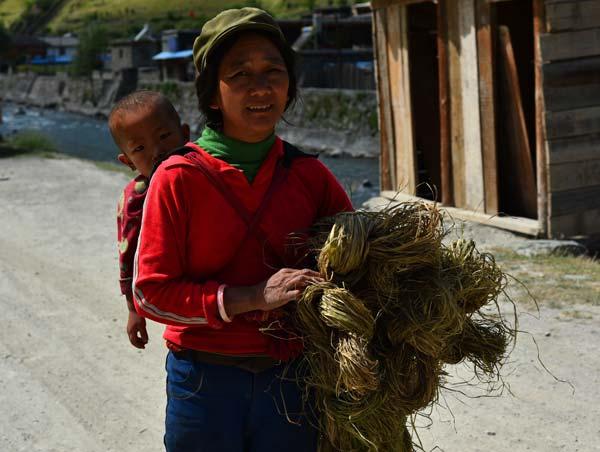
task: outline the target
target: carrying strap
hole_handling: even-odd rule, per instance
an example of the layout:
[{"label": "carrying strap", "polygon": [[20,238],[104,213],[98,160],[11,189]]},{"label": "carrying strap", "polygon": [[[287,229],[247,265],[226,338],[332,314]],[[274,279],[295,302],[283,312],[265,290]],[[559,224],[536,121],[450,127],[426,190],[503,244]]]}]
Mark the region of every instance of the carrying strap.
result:
[{"label": "carrying strap", "polygon": [[[270,185],[264,195],[260,205],[254,213],[251,213],[233,192],[216,171],[205,159],[200,153],[195,152],[184,155],[192,163],[196,168],[201,171],[214,188],[221,194],[246,225],[246,231],[230,261],[235,261],[235,257],[239,254],[241,250],[249,238],[253,236],[257,238],[271,255],[280,261],[275,264],[280,267],[282,263],[281,256],[275,251],[267,235],[260,226],[261,219],[270,203],[272,196],[286,180],[289,170],[283,165],[281,160],[277,162]],[[226,270],[226,266],[222,271]]]},{"label": "carrying strap", "polygon": [[167,155],[160,156],[155,162],[152,174],[162,162],[172,155],[179,155],[183,156],[198,169],[229,204],[246,225],[246,231],[230,261],[221,269],[222,273],[233,263],[250,237],[254,236],[263,245],[265,250],[278,260],[277,267],[283,267],[284,259],[275,249],[271,243],[268,236],[260,226],[262,218],[270,203],[272,196],[285,182],[294,159],[304,157],[315,158],[319,156],[302,152],[294,146],[284,141],[284,156],[277,163],[269,186],[263,197],[260,205],[254,213],[250,212],[223,180],[221,176],[202,154],[189,147],[178,148]]}]

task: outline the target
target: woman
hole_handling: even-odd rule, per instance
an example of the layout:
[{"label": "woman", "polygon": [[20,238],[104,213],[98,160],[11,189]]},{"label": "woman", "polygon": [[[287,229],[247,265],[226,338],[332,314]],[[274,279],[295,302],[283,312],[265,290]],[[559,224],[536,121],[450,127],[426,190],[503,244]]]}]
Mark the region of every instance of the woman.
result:
[{"label": "woman", "polygon": [[274,134],[275,126],[296,97],[293,53],[272,17],[255,7],[225,11],[206,23],[194,46],[194,60],[198,73],[196,82],[199,105],[208,125],[186,156],[174,155],[162,163],[153,176],[145,203],[134,280],[136,308],[141,315],[167,325],[164,335],[170,352],[167,357],[167,403],[165,445],[168,451],[316,451],[317,433],[302,409],[303,388],[293,374],[284,377],[284,369],[295,369],[302,345],[286,327],[284,305],[297,300],[307,285],[320,279],[318,272],[297,267],[298,257],[289,246],[289,234],[307,230],[318,218],[353,209],[346,193],[324,165],[283,142]]}]

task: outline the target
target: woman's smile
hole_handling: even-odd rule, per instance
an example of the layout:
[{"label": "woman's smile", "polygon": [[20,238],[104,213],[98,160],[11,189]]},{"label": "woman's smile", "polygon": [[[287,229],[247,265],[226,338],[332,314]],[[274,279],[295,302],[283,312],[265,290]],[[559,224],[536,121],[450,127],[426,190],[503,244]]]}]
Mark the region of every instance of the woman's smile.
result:
[{"label": "woman's smile", "polygon": [[251,111],[253,113],[262,113],[271,111],[273,107],[273,104],[268,104],[264,105],[252,105],[247,107],[247,109]]},{"label": "woman's smile", "polygon": [[218,87],[213,106],[219,109],[223,118],[223,131],[225,135],[238,140],[248,142],[259,142],[270,136],[274,131],[275,126],[284,113],[288,99],[289,78],[286,66],[282,56],[277,47],[265,36],[253,32],[241,36],[224,56],[220,64],[218,74]]}]

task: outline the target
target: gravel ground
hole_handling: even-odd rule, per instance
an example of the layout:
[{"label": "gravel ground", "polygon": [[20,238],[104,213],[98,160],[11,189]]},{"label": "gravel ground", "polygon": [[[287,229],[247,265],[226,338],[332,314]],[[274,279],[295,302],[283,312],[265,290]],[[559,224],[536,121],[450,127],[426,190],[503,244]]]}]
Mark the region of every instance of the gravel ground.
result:
[{"label": "gravel ground", "polygon": [[[15,157],[0,159],[0,304],[3,313],[0,334],[0,451],[162,451],[164,402],[164,351],[160,325],[149,325],[150,345],[142,352],[130,347],[124,332],[126,308],[118,293],[115,235],[115,204],[127,177],[120,173],[102,170],[91,163],[73,159],[57,158]],[[541,299],[539,317],[522,313],[520,327],[532,335],[521,335],[505,373],[512,392],[496,398],[467,398],[445,391],[442,398],[449,407],[433,409],[431,426],[418,429],[426,451],[437,447],[448,452],[503,451],[600,451],[600,407],[599,382],[600,308],[597,303],[550,304]],[[469,226],[464,232],[492,249],[520,239],[501,231]],[[571,384],[558,382],[541,367],[534,338],[538,345],[543,362],[557,377]],[[531,310],[531,304],[523,303],[523,311]],[[448,369],[453,374],[461,369]]]}]

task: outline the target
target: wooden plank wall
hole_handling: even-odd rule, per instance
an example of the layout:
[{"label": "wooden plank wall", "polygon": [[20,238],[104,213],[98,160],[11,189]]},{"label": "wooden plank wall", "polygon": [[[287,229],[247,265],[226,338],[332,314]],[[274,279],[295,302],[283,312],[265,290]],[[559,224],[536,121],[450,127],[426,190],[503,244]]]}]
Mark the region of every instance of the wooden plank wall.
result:
[{"label": "wooden plank wall", "polygon": [[[447,68],[447,102],[449,147],[451,151],[451,164],[452,178],[445,177],[445,201],[450,200],[457,207],[495,214],[498,210],[498,201],[496,171],[495,124],[493,90],[493,50],[489,0],[443,0],[441,23],[448,44],[443,49],[447,58],[442,66]],[[376,0],[372,2],[374,22],[374,40],[376,48],[379,109],[382,145],[381,176],[382,188],[398,190],[412,195],[416,193],[417,179],[415,146],[411,102],[407,19],[408,5],[422,0]]]},{"label": "wooden plank wall", "polygon": [[483,212],[486,206],[485,200],[480,108],[479,87],[479,66],[477,48],[476,5],[474,0],[458,0],[447,2],[448,40],[448,65],[449,75],[451,140],[454,196],[455,206]]},{"label": "wooden plank wall", "polygon": [[416,155],[414,143],[414,131],[412,113],[411,100],[408,40],[407,5],[392,5],[387,8],[387,44],[390,91],[393,115],[393,120],[395,143],[395,177],[398,190],[412,195],[416,194],[417,179],[416,160]]},{"label": "wooden plank wall", "polygon": [[378,115],[380,134],[380,190],[392,190],[396,188],[395,173],[394,147],[395,145],[389,82],[389,74],[387,58],[385,9],[381,9],[373,11],[373,36],[375,64],[375,75],[377,83]]},{"label": "wooden plank wall", "polygon": [[381,171],[382,188],[402,191],[412,195],[416,194],[417,181],[416,160],[411,102],[408,45],[407,6],[384,1],[374,5],[374,31],[378,71],[377,75],[378,87],[379,116],[381,131],[382,150]]},{"label": "wooden plank wall", "polygon": [[544,0],[533,0],[532,6],[533,18],[534,48],[534,69],[535,91],[535,142],[537,195],[539,236],[548,238],[549,218],[548,185],[549,174],[548,165],[548,152],[546,136],[545,109],[546,111],[543,81],[543,70],[540,36],[545,33],[547,28],[545,22],[546,14]]},{"label": "wooden plank wall", "polygon": [[485,212],[492,215],[498,214],[499,209],[496,137],[496,126],[495,71],[496,67],[495,60],[494,32],[492,28],[492,15],[491,4],[486,0],[476,0],[477,14],[477,43],[479,78],[479,87],[483,168],[483,175],[485,198]]},{"label": "wooden plank wall", "polygon": [[569,236],[595,234],[600,233],[600,0],[545,0],[546,18],[546,32],[540,37],[545,107],[546,130],[548,153],[548,172],[549,236]]},{"label": "wooden plank wall", "polygon": [[485,208],[485,199],[483,174],[483,155],[482,151],[478,61],[477,44],[477,31],[475,15],[475,0],[457,0],[455,3],[459,5],[459,31],[461,35],[461,54],[460,58],[463,119],[465,178],[464,184],[465,194],[465,202],[464,207],[483,212]]}]

